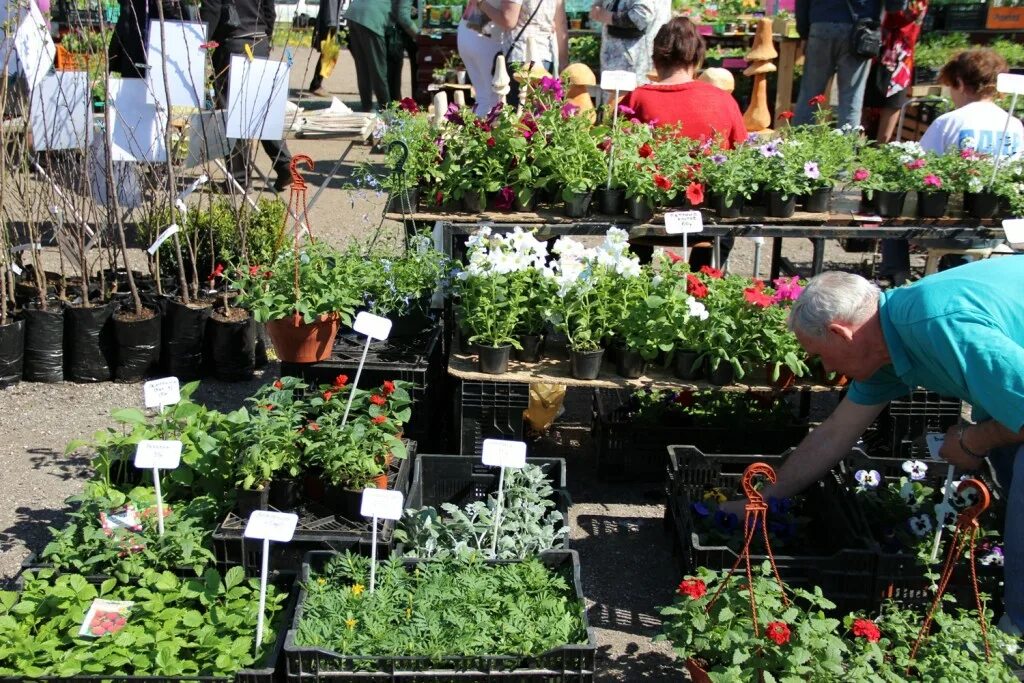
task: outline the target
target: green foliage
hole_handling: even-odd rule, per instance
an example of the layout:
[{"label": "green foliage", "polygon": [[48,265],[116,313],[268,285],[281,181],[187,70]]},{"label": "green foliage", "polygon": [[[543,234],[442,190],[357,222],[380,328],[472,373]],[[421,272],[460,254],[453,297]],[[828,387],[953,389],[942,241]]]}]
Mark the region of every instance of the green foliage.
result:
[{"label": "green foliage", "polygon": [[851,169],[853,183],[870,198],[874,191],[900,192],[910,189],[914,182],[912,165],[919,159],[923,159],[924,153],[919,144],[915,142],[895,142],[883,145],[867,145],[860,149]]},{"label": "green foliage", "polygon": [[731,206],[734,199],[741,197],[750,199],[760,186],[762,173],[759,169],[755,155],[759,154],[756,146],[744,144],[730,150],[717,149],[701,167],[700,176],[710,191],[724,198],[727,206]]},{"label": "green foliage", "polygon": [[377,568],[375,593],[363,589],[369,585],[369,559],[349,554],[334,557],[304,585],[307,592],[297,628],[296,645],[311,647],[322,647],[347,655],[371,655],[428,657],[434,660],[451,655],[534,655],[562,645],[584,641],[586,637],[581,618],[584,606],[578,601],[567,577],[561,572],[552,571],[536,559],[501,565],[487,565],[479,558],[421,563],[412,568],[393,558]]},{"label": "green foliage", "polygon": [[[515,559],[532,556],[545,550],[563,548],[569,531],[562,513],[554,509],[555,504],[551,499],[554,492],[548,477],[540,466],[528,464],[524,469],[507,469],[505,476],[503,505],[500,514],[495,558]],[[441,504],[443,515],[431,506],[407,510],[395,529],[395,540],[402,544],[405,557],[432,558],[464,557],[475,552],[488,557],[494,537],[497,494],[492,491],[483,501],[475,501],[461,508],[450,503]]]},{"label": "green foliage", "polygon": [[[272,616],[259,654],[254,657],[259,589],[258,580],[246,580],[242,568],[234,567],[222,577],[213,568],[201,577],[187,580],[176,578],[172,573],[147,570],[127,584],[111,579],[98,586],[90,585],[82,575],[72,574],[55,575],[51,570],[26,573],[23,593],[0,592],[0,674],[19,676],[138,675],[171,676],[228,675],[261,662],[274,641],[273,631],[282,624]],[[126,626],[117,633],[96,638],[78,637],[77,631],[94,598],[134,601]],[[267,611],[278,617],[287,594],[268,585]]]},{"label": "green foliage", "polygon": [[[422,233],[411,238],[405,253],[397,255],[383,251],[376,251],[363,255],[362,283],[363,297],[369,311],[380,316],[402,315],[417,311],[425,312],[429,305],[429,298],[438,287],[442,277],[450,268],[449,259],[441,252],[434,248],[431,237],[427,234]],[[346,260],[356,268],[360,260],[357,256]]]},{"label": "green foliage", "polygon": [[590,67],[597,74],[600,70],[600,49],[601,45],[599,36],[593,35],[582,35],[569,37],[569,64],[582,63]]},{"label": "green foliage", "polygon": [[284,377],[279,381],[263,386],[251,397],[246,400],[251,409],[241,412],[238,419],[236,467],[237,485],[246,490],[262,490],[276,473],[284,471],[294,477],[300,472],[301,450],[298,434],[307,422],[307,407],[300,394],[308,386],[295,377]]},{"label": "green foliage", "polygon": [[725,392],[713,390],[673,392],[669,389],[637,389],[630,397],[625,409],[629,419],[654,424],[669,422],[673,424],[699,426],[709,428],[733,428],[741,431],[748,428],[766,429],[793,426],[794,416],[792,408],[783,396],[765,393],[745,392]]}]

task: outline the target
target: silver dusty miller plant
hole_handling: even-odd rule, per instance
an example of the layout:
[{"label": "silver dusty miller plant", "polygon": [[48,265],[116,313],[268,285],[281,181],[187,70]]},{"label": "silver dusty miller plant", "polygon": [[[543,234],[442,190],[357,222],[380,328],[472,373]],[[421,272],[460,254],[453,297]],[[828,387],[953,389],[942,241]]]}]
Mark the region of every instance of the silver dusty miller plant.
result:
[{"label": "silver dusty miller plant", "polygon": [[[552,499],[554,490],[543,469],[535,465],[528,465],[520,470],[506,470],[505,492],[495,557],[499,559],[517,559],[537,554],[545,550],[563,548],[569,531],[562,513],[556,509]],[[494,534],[494,523],[498,496],[493,492],[484,500],[471,503],[462,508],[450,503],[442,504],[440,513],[433,506],[407,510],[395,531],[395,537],[406,557],[431,558],[461,557],[476,552],[490,557]]]}]

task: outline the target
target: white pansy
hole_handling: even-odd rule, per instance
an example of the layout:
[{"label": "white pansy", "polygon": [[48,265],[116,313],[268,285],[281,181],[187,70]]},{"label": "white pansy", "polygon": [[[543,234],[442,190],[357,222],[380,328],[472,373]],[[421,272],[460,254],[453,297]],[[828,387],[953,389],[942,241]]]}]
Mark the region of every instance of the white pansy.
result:
[{"label": "white pansy", "polygon": [[957,513],[956,509],[947,501],[944,501],[934,506],[935,517],[938,525],[948,525],[953,523],[956,521]]},{"label": "white pansy", "polygon": [[910,528],[915,535],[919,537],[924,537],[931,533],[933,528],[931,518],[926,514],[921,514],[921,515],[909,518],[909,524]]},{"label": "white pansy", "polygon": [[916,481],[920,481],[925,478],[929,467],[923,462],[919,460],[907,460],[902,465],[902,469],[910,475],[911,480]]}]

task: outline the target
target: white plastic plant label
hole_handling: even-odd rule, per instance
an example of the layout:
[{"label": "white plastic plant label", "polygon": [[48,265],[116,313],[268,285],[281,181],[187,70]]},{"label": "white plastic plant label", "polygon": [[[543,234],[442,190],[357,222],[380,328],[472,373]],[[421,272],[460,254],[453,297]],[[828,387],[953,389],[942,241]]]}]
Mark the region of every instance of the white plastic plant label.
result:
[{"label": "white plastic plant label", "polygon": [[258,510],[251,513],[244,531],[244,538],[267,540],[277,542],[288,542],[292,539],[298,520],[298,515],[291,513],[286,513]]},{"label": "white plastic plant label", "polygon": [[930,457],[934,460],[943,460],[939,454],[939,453],[944,443],[946,436],[944,433],[938,432],[930,432],[926,434],[926,442]]},{"label": "white plastic plant label", "polygon": [[488,466],[521,469],[526,465],[526,452],[527,448],[525,442],[495,439],[485,439],[482,448],[482,463]]},{"label": "white plastic plant label", "polygon": [[149,408],[160,407],[176,404],[180,401],[180,385],[179,380],[175,377],[169,377],[150,381],[144,383],[144,399],[145,407]]},{"label": "white plastic plant label", "polygon": [[665,233],[670,235],[699,233],[703,231],[703,221],[701,212],[696,210],[682,211],[669,212],[665,214]]},{"label": "white plastic plant label", "polygon": [[142,469],[152,469],[156,468],[168,470],[172,470],[178,467],[180,463],[183,445],[181,441],[175,440],[143,440],[138,443],[134,461],[135,467]]},{"label": "white plastic plant label", "polygon": [[617,70],[601,71],[601,89],[607,91],[614,91],[625,92],[635,90],[637,86],[637,81],[636,74],[631,71]]},{"label": "white plastic plant label", "polygon": [[155,241],[148,247],[147,251],[151,256],[156,254],[157,251],[164,242],[179,231],[180,227],[176,224],[172,224],[159,234]]},{"label": "white plastic plant label", "polygon": [[79,636],[86,637],[100,637],[118,632],[126,626],[130,610],[134,603],[130,601],[114,601],[103,599],[95,599],[92,603],[84,618],[79,631]]},{"label": "white plastic plant label", "polygon": [[1011,244],[1020,244],[1024,243],[1024,218],[1018,218],[1014,219],[1007,219],[1003,220],[1002,225],[1004,232],[1006,241]]},{"label": "white plastic plant label", "polygon": [[364,488],[361,504],[360,514],[365,517],[375,517],[379,519],[397,520],[401,518],[403,512],[404,496],[400,491]]},{"label": "white plastic plant label", "polygon": [[42,249],[42,245],[39,243],[25,243],[20,245],[14,246],[10,248],[10,253],[18,253],[27,251],[32,250],[39,251]]},{"label": "white plastic plant label", "polygon": [[998,92],[1008,94],[1024,95],[1024,75],[1007,73],[1000,73],[997,77],[997,88]]},{"label": "white plastic plant label", "polygon": [[368,313],[364,311],[358,313],[352,327],[356,332],[377,340],[384,340],[388,338],[392,323],[390,319]]},{"label": "white plastic plant label", "polygon": [[110,533],[117,529],[126,529],[132,531],[142,531],[141,521],[137,509],[131,504],[129,504],[118,510],[107,513],[102,511],[99,514],[101,528],[106,532]]},{"label": "white plastic plant label", "polygon": [[11,271],[16,275],[21,275],[23,271],[22,270],[17,264],[11,262],[10,267]]}]

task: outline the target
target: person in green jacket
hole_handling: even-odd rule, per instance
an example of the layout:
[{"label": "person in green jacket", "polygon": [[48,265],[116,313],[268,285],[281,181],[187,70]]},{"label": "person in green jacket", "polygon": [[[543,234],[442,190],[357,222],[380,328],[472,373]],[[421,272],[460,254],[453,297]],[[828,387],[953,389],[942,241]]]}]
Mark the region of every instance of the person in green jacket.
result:
[{"label": "person in green jacket", "polygon": [[[399,17],[408,18],[410,14],[411,0],[353,0],[345,14],[349,27],[349,46],[356,68],[357,85],[363,111],[372,111],[374,97],[378,108],[385,108],[390,99],[387,68],[387,46],[386,37],[392,26],[399,21]],[[415,33],[415,25],[410,29]]]}]

